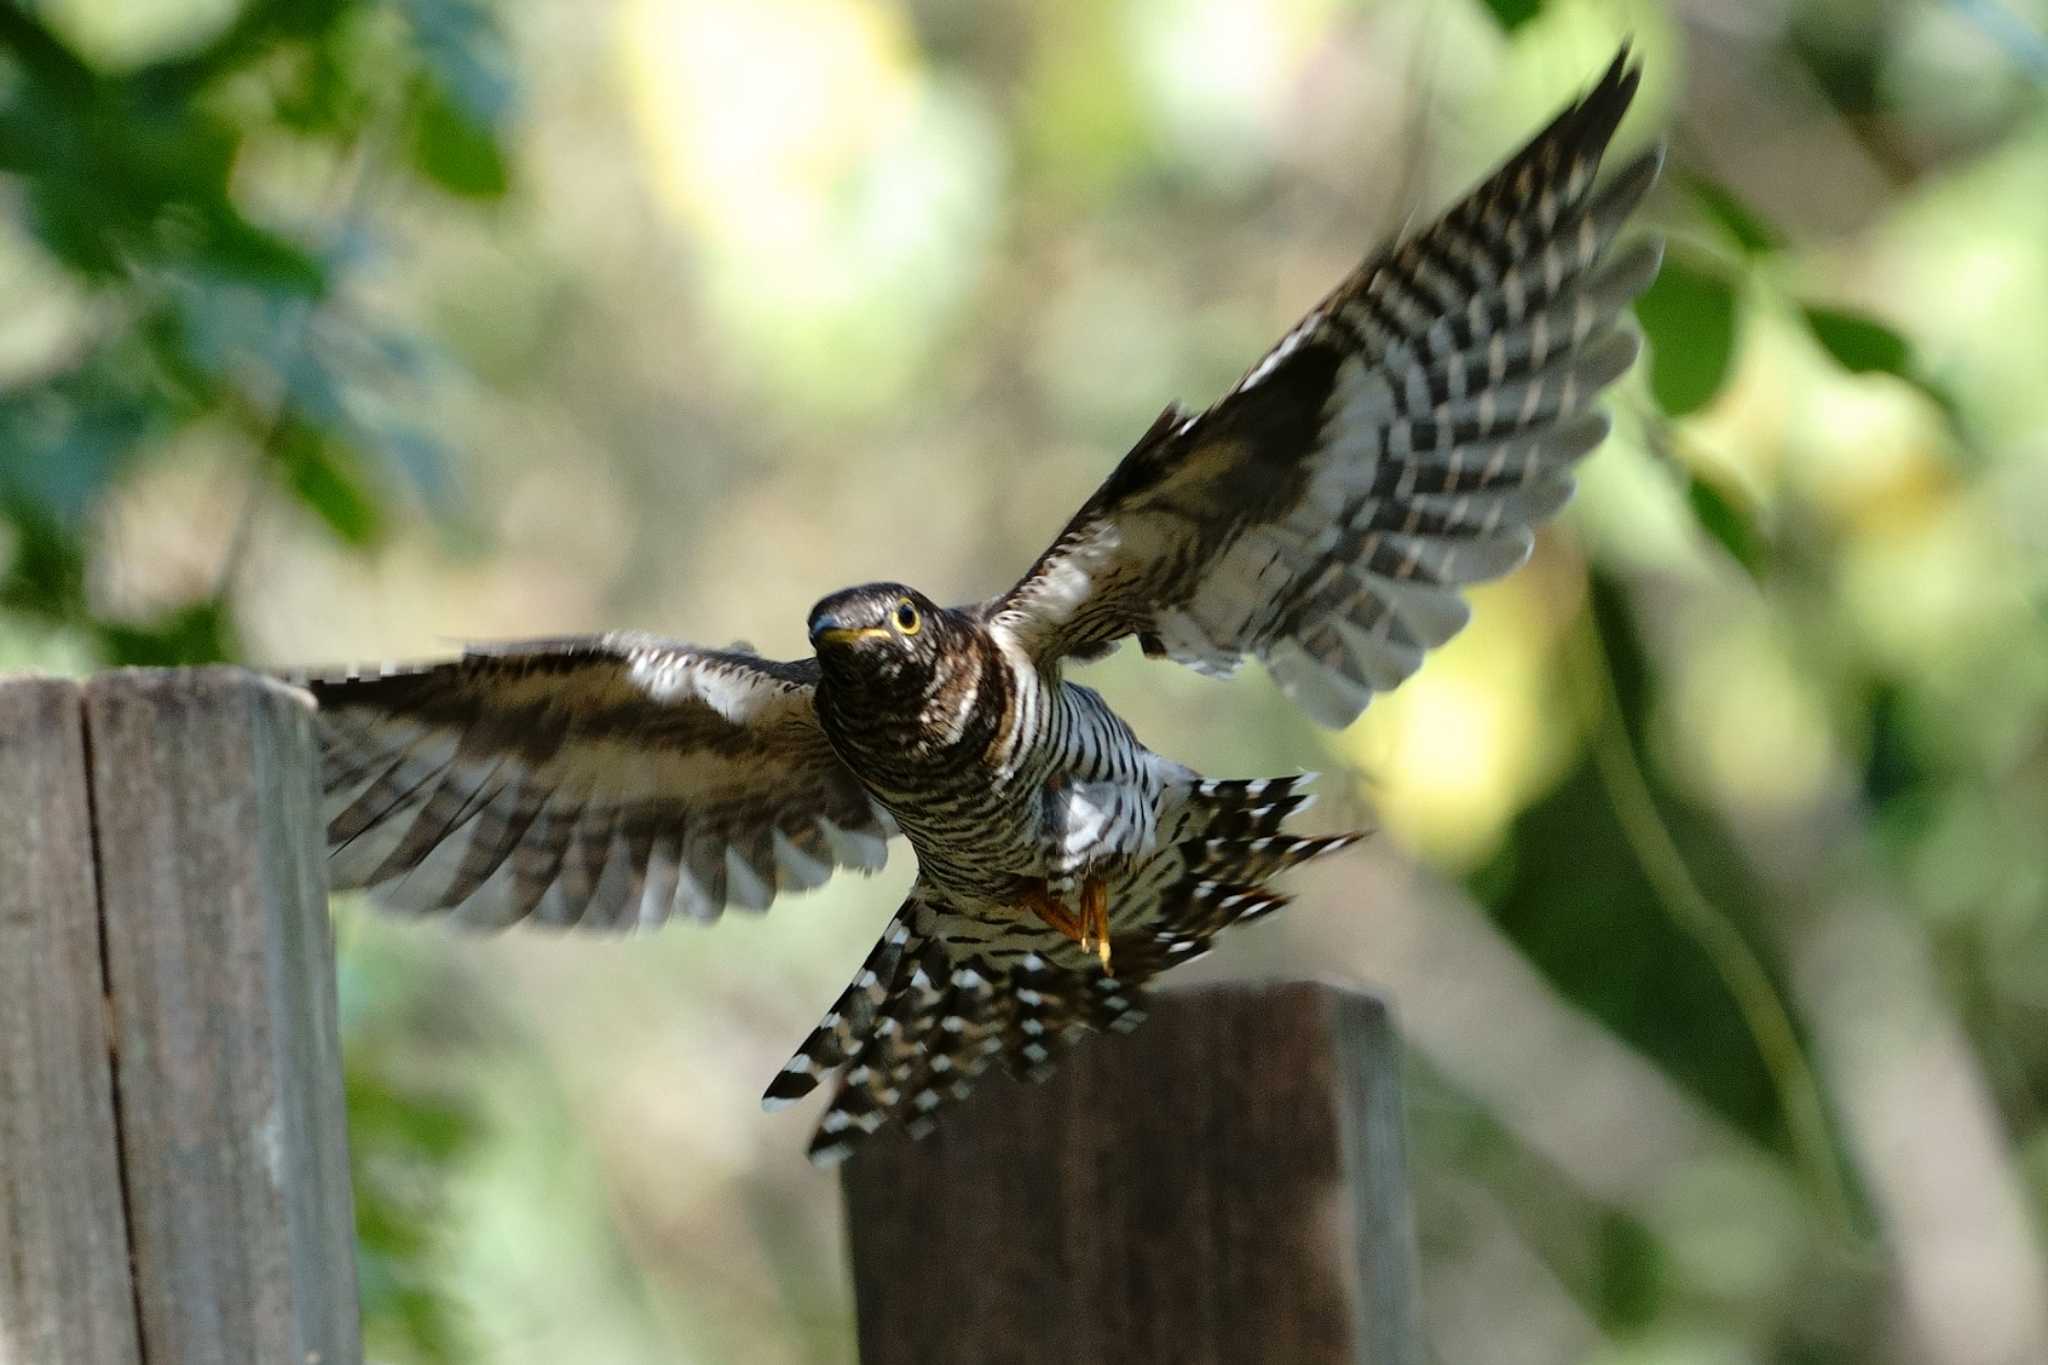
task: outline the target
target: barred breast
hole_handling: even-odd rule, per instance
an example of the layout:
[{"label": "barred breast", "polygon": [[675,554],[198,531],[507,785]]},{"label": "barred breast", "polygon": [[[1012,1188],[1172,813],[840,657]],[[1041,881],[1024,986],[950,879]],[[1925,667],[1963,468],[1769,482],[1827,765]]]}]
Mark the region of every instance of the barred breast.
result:
[{"label": "barred breast", "polygon": [[820,697],[820,714],[841,755],[880,805],[888,810],[913,846],[923,877],[959,901],[992,905],[1014,904],[1027,881],[1061,879],[1070,866],[1062,833],[1073,826],[1076,808],[1108,809],[1125,822],[1158,792],[1157,762],[1094,690],[1044,677],[1026,658],[1001,650],[984,637],[975,649],[958,651],[916,697],[889,706],[884,698]]}]

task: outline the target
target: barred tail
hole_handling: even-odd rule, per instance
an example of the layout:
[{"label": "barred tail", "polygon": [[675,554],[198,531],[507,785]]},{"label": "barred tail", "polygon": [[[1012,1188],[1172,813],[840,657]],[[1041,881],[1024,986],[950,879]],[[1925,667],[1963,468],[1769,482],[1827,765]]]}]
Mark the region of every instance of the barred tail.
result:
[{"label": "barred tail", "polygon": [[[1325,836],[1296,836],[1283,832],[1284,820],[1311,807],[1316,797],[1306,789],[1319,775],[1310,771],[1296,776],[1244,781],[1208,779],[1197,784],[1191,796],[1200,832],[1180,844],[1191,892],[1207,883],[1226,884],[1246,890],[1256,889],[1278,873],[1312,859],[1350,846],[1365,837],[1366,830]],[[1277,897],[1275,908],[1287,898]]]},{"label": "barred tail", "polygon": [[817,1164],[835,1164],[891,1119],[900,1119],[914,1137],[932,1127],[934,1110],[969,1093],[976,1078],[995,1062],[1020,1078],[1043,1079],[1055,1051],[1084,1031],[1127,1030],[1142,1020],[1136,984],[1056,965],[1038,952],[949,941],[948,926],[958,915],[919,887],[902,907],[854,981],[768,1086],[763,1107],[779,1109],[805,1096],[835,1069],[842,1078],[808,1149]]},{"label": "barred tail", "polygon": [[764,1107],[778,1109],[808,1095],[832,1071],[843,1074],[809,1149],[812,1160],[823,1165],[841,1160],[886,1123],[899,1119],[914,1137],[928,1131],[940,1106],[968,1095],[976,1079],[994,1063],[1020,1078],[1043,1079],[1058,1051],[1087,1031],[1127,1031],[1143,1020],[1143,989],[1159,973],[1200,956],[1223,929],[1281,908],[1288,898],[1265,884],[1280,871],[1358,842],[1362,832],[1306,838],[1283,833],[1281,823],[1310,804],[1307,775],[1260,780],[1194,781],[1170,796],[1176,807],[1161,846],[1135,876],[1118,883],[1110,913],[1115,975],[1103,974],[1094,957],[1021,911],[992,937],[987,919],[968,916],[920,882],[851,983],[766,1089]]},{"label": "barred tail", "polygon": [[911,929],[914,900],[901,908],[846,989],[771,1082],[762,1098],[763,1109],[773,1111],[789,1106],[810,1093],[826,1075],[850,1061],[869,1033],[890,996],[907,949],[913,957],[922,944]]},{"label": "barred tail", "polygon": [[1306,773],[1295,776],[1246,780],[1200,780],[1188,791],[1185,822],[1165,854],[1167,879],[1154,904],[1112,916],[1117,972],[1142,978],[1201,957],[1225,928],[1264,917],[1288,904],[1290,897],[1266,884],[1279,873],[1313,859],[1345,849],[1366,837],[1366,830],[1319,837],[1285,834],[1282,822],[1312,805],[1315,796],[1306,790],[1318,774]]}]

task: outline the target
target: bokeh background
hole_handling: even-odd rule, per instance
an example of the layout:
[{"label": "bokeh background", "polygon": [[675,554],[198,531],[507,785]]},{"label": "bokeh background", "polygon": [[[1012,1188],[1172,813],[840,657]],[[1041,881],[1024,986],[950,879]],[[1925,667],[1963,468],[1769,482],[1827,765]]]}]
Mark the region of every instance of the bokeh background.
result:
[{"label": "bokeh background", "polygon": [[[1615,396],[1616,436],[1585,467],[1582,495],[1525,571],[1479,593],[1473,627],[1348,732],[1318,733],[1255,671],[1226,685],[1123,655],[1089,671],[1155,747],[1222,775],[1324,769],[1331,824],[1371,813],[1373,847],[1303,880],[1296,910],[1233,938],[1190,977],[1331,971],[1388,992],[1411,1048],[1408,1097],[1429,1347],[1439,1362],[2037,1364],[2048,1359],[2048,400],[2048,5],[2041,0],[1386,3],[1259,0],[14,0],[0,9],[0,667],[75,671],[124,662],[320,662],[443,653],[460,640],[631,626],[797,654],[808,603],[835,585],[893,576],[961,601],[1004,587],[1168,399],[1212,399],[1380,236],[1443,204],[1589,81],[1631,33],[1647,74],[1623,147],[1669,132],[1673,159],[1647,215],[1671,239],[1670,265],[1640,310],[1652,354]],[[624,942],[458,936],[336,905],[365,1305],[374,1358],[404,1362],[850,1361],[852,1313],[835,1181],[800,1160],[813,1111],[763,1116],[755,1095],[856,965],[911,874],[901,853],[889,870],[716,926]]]}]

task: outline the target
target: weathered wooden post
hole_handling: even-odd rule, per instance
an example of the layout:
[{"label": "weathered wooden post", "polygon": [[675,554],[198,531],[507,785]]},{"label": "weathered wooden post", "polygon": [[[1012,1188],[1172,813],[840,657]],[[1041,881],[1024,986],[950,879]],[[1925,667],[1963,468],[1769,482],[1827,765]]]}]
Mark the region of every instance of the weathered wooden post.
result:
[{"label": "weathered wooden post", "polygon": [[60,1365],[211,1365],[229,1360],[349,1365],[361,1360],[332,956],[321,855],[314,744],[306,702],[292,691],[236,669],[117,672],[82,683],[29,679],[0,682],[0,1347],[0,1361]]},{"label": "weathered wooden post", "polygon": [[942,1362],[1344,1362],[1348,1365],[1413,1365],[1420,1360],[1412,1226],[1404,1164],[1397,1039],[1377,998],[1316,983],[1169,990],[1154,1000],[1149,1021],[1130,1036],[1092,1039],[1065,1056],[1043,1088],[992,1079],[921,1142],[881,1134],[846,1165],[843,1182],[853,1259],[862,1365],[938,1365]]}]

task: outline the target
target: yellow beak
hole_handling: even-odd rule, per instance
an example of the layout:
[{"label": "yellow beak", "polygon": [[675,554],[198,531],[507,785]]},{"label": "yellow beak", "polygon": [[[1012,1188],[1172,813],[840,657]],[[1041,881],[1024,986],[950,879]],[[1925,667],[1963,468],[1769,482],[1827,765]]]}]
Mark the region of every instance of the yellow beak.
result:
[{"label": "yellow beak", "polygon": [[868,628],[832,628],[821,631],[816,638],[818,643],[835,645],[848,643],[867,638],[887,638],[892,633],[886,628],[878,627]]}]

